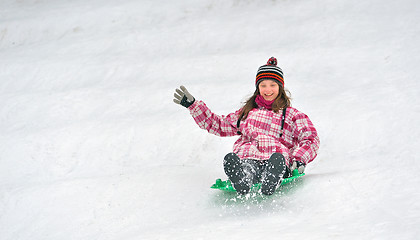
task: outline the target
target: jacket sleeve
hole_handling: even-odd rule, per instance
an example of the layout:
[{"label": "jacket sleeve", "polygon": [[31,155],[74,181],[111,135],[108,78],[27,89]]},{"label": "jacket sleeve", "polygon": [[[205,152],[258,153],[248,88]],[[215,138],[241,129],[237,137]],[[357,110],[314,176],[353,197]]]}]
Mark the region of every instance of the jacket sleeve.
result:
[{"label": "jacket sleeve", "polygon": [[319,148],[320,142],[317,132],[313,124],[308,117],[308,116],[302,113],[298,113],[293,120],[295,124],[295,129],[293,134],[297,142],[297,144],[294,149],[292,153],[292,157],[299,161],[300,161],[306,164],[314,160],[317,155],[317,152]]},{"label": "jacket sleeve", "polygon": [[188,108],[190,113],[195,121],[201,129],[205,129],[210,133],[215,135],[224,137],[225,136],[233,136],[238,135],[238,130],[236,126],[237,120],[238,120],[239,110],[234,113],[229,114],[225,116],[219,116],[211,112],[211,110],[206,106],[204,102],[200,101],[196,101]]}]

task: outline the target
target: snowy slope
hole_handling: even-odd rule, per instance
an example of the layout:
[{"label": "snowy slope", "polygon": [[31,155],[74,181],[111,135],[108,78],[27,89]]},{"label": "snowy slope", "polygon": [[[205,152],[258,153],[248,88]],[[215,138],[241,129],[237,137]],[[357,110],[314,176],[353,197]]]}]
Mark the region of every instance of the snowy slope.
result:
[{"label": "snowy slope", "polygon": [[[279,239],[416,239],[420,232],[419,156],[420,136],[419,68],[420,60],[420,3],[414,0],[388,1],[292,1],[288,0],[268,1],[171,1],[128,0],[120,2],[104,0],[80,1],[19,1],[5,0],[0,3],[0,201],[0,239],[249,239],[256,238]],[[292,186],[271,197],[254,196],[242,198],[208,189],[216,178],[225,178],[221,161],[236,139],[212,136],[197,127],[186,109],[172,103],[172,93],[181,83],[219,115],[235,111],[253,91],[256,69],[272,56],[276,57],[285,74],[286,87],[292,92],[293,106],[309,115],[319,131],[321,146],[317,159],[307,167],[307,175]]]}]

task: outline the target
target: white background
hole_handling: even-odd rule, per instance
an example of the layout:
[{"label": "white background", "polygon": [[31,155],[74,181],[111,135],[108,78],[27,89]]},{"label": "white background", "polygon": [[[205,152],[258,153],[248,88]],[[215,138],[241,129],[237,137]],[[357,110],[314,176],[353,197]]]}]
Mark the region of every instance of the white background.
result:
[{"label": "white background", "polygon": [[[419,235],[420,215],[419,171],[420,127],[419,77],[420,73],[420,3],[415,0],[389,1],[314,0],[240,1],[206,0],[202,1],[92,0],[57,1],[47,0],[1,0],[0,8],[0,239],[238,239],[415,239]],[[218,138],[198,128],[186,109],[172,103],[173,90],[183,83],[196,98],[204,101],[217,114],[224,115],[237,110],[253,92],[256,70],[274,55],[285,74],[285,84],[292,94],[292,105],[310,116],[319,133],[321,144],[318,157],[307,166],[305,178],[269,198],[255,195],[241,198],[208,188],[216,178],[225,178],[222,165],[223,156],[230,152],[235,138]]]}]

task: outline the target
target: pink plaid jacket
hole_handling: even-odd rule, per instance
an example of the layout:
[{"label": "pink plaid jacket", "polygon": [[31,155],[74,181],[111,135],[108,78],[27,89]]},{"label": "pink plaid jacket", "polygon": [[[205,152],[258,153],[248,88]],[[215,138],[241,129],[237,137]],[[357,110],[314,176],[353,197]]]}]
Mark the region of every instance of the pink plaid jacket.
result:
[{"label": "pink plaid jacket", "polygon": [[287,108],[282,138],[280,138],[281,122],[281,118],[282,112],[276,113],[266,109],[254,109],[250,111],[246,120],[241,121],[239,129],[237,127],[237,122],[239,115],[239,110],[225,116],[219,116],[211,112],[204,102],[197,100],[188,108],[196,123],[203,129],[218,136],[231,136],[240,135],[239,139],[234,143],[233,150],[241,159],[268,160],[273,153],[278,152],[283,154],[289,167],[294,159],[308,164],[316,157],[320,142],[315,128],[307,115],[291,107]]}]

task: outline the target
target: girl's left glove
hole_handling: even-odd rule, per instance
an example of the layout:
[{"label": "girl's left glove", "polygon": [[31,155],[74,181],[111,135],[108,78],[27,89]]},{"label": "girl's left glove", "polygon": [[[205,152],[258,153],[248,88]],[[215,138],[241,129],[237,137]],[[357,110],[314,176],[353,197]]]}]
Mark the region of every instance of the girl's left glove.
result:
[{"label": "girl's left glove", "polygon": [[179,104],[187,108],[193,104],[195,100],[195,99],[187,90],[184,86],[180,86],[180,89],[176,89],[174,94],[174,98],[173,101],[177,104]]},{"label": "girl's left glove", "polygon": [[301,174],[304,172],[305,168],[305,163],[298,161],[294,160],[292,166],[290,168],[291,172],[293,172],[293,170],[297,169],[300,175]]}]

